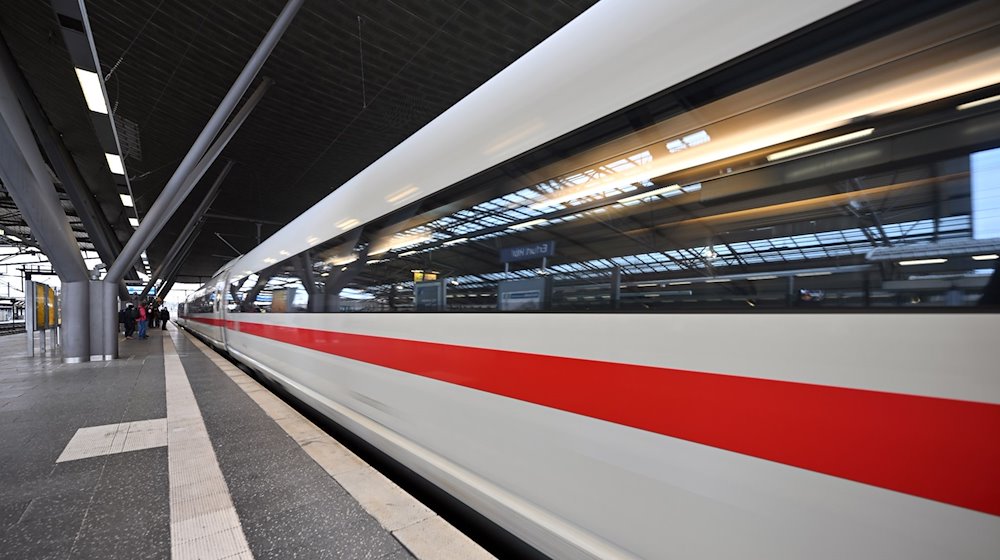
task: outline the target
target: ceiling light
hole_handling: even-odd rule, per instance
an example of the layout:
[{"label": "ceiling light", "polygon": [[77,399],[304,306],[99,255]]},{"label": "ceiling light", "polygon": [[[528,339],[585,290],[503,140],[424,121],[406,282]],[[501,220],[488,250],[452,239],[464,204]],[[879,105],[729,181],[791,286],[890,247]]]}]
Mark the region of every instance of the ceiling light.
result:
[{"label": "ceiling light", "polygon": [[404,199],[411,195],[416,193],[419,189],[415,186],[411,186],[386,197],[386,202],[394,203]]},{"label": "ceiling light", "polygon": [[348,264],[352,263],[358,259],[358,254],[351,254],[346,256],[339,256],[333,257],[326,261],[329,264],[333,266],[339,266]]},{"label": "ceiling light", "polygon": [[727,278],[718,278],[714,279],[710,279],[705,281],[707,283],[720,283],[731,282],[731,279]]},{"label": "ceiling light", "polygon": [[134,217],[129,217],[128,220],[131,226],[136,227],[140,226],[139,225],[139,221],[138,219]]},{"label": "ceiling light", "polygon": [[769,280],[778,278],[778,276],[772,275],[765,275],[767,276],[762,276],[748,277],[747,280],[755,281],[762,280]]},{"label": "ceiling light", "polygon": [[413,250],[410,251],[407,251],[399,254],[400,257],[403,257],[415,254],[419,251]]},{"label": "ceiling light", "polygon": [[510,229],[519,230],[529,228],[538,225],[547,224],[548,220],[544,218],[537,219],[509,226]]},{"label": "ceiling light", "polygon": [[13,241],[18,242],[22,242],[22,239],[16,236],[12,235],[7,235],[7,238]]},{"label": "ceiling light", "polygon": [[993,96],[966,103],[958,105],[956,108],[958,110],[963,110],[999,101],[1000,101],[1000,95]]},{"label": "ceiling light", "polygon": [[105,153],[108,165],[110,170],[113,174],[124,175],[124,170],[123,163],[120,156],[115,154]]},{"label": "ceiling light", "polygon": [[646,287],[657,287],[660,285],[657,283],[640,283],[635,286],[641,288]]},{"label": "ceiling light", "polygon": [[982,255],[978,255],[972,256],[972,259],[978,261],[995,260],[1000,258],[1000,255],[996,254],[984,254]]},{"label": "ceiling light", "polygon": [[795,274],[796,277],[806,277],[823,276],[830,275],[833,273],[830,271],[819,271],[817,272],[807,272]]},{"label": "ceiling light", "polygon": [[120,194],[120,196],[123,206],[128,207],[134,207],[133,199],[131,195],[127,194]]},{"label": "ceiling light", "polygon": [[699,145],[709,142],[711,138],[705,130],[701,130],[678,139],[672,140],[666,143],[666,147],[670,153],[674,153]]},{"label": "ceiling light", "polygon": [[448,246],[466,242],[469,239],[466,237],[461,237],[463,238],[454,239],[447,241],[442,244],[442,246]]},{"label": "ceiling light", "polygon": [[773,153],[767,156],[767,161],[774,161],[835,145],[871,135],[875,128],[869,128],[834,137],[797,147]]},{"label": "ceiling light", "polygon": [[76,73],[88,107],[92,111],[100,113],[107,114],[108,112],[101,83],[101,78],[97,73],[77,68]]},{"label": "ceiling light", "polygon": [[384,246],[377,247],[367,253],[372,256],[382,254],[388,251],[403,248],[408,246],[426,242],[432,240],[432,234],[423,234],[421,235],[412,235],[392,238],[390,242]]},{"label": "ceiling light", "polygon": [[678,281],[674,282],[669,282],[669,285],[688,285],[692,283],[691,281]]},{"label": "ceiling light", "polygon": [[898,265],[904,266],[908,266],[930,264],[938,264],[947,262],[947,259],[941,258],[932,258],[928,259],[924,259],[903,261],[899,261]]},{"label": "ceiling light", "polygon": [[650,191],[641,193],[616,201],[618,203],[625,203],[675,192],[680,192],[681,188],[678,184],[671,185]]}]

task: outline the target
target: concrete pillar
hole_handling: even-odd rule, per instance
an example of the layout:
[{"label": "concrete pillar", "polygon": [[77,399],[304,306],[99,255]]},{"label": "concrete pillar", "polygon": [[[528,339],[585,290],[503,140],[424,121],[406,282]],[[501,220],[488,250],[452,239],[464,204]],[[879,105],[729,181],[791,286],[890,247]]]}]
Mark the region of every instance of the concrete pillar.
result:
[{"label": "concrete pillar", "polygon": [[76,282],[63,282],[61,295],[63,312],[62,319],[63,323],[62,344],[64,363],[78,363],[87,361],[90,357],[90,294],[88,281],[78,281]]}]

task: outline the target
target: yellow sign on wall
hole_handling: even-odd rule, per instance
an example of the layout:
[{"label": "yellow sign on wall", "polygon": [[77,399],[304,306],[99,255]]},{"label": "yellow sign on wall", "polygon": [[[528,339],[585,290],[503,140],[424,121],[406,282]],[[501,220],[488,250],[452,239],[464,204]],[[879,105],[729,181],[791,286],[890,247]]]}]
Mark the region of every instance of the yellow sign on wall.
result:
[{"label": "yellow sign on wall", "polygon": [[35,283],[35,330],[44,330],[56,327],[60,323],[58,313],[58,300],[54,289],[44,284],[39,283]]}]

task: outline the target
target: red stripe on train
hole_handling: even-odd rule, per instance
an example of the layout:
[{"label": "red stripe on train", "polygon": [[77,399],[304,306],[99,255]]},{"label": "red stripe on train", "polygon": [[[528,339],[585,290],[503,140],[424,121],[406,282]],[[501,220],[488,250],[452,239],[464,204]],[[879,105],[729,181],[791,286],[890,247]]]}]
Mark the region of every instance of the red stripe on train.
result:
[{"label": "red stripe on train", "polygon": [[[1000,515],[1000,406],[991,404],[607,362],[227,320],[229,329],[566,411],[996,515]],[[193,317],[197,321],[223,327],[223,320]]]}]

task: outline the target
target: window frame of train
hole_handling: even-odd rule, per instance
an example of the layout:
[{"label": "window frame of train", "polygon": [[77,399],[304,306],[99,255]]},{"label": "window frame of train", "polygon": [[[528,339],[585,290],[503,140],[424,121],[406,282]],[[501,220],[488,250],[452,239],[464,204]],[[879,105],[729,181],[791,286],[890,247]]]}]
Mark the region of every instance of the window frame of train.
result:
[{"label": "window frame of train", "polygon": [[[810,115],[871,89],[871,98],[892,93],[891,84],[908,82],[918,69],[979,51],[988,32],[968,32],[930,46],[926,35],[966,6],[951,13],[929,10],[926,19],[896,24],[845,18],[867,42],[823,49],[802,35],[713,71],[463,181],[368,224],[358,226],[259,272],[272,301],[234,306],[236,310],[294,312],[658,312],[995,311],[997,275],[1000,237],[979,238],[984,215],[1000,223],[1000,203],[983,210],[975,200],[1000,200],[1000,169],[976,170],[976,159],[1000,157],[1000,106],[982,101],[1000,95],[1000,83],[857,117],[834,126],[787,138],[778,135],[793,119],[808,123]],[[537,305],[510,306],[507,287],[536,280],[544,286],[536,291]],[[531,260],[504,259],[511,248],[535,245],[559,247]],[[751,149],[727,153],[735,138],[745,138]],[[791,66],[782,57],[794,46],[804,50]],[[767,133],[777,140],[756,147],[750,140]],[[435,270],[433,285],[417,278],[417,272]],[[882,50],[914,48],[903,57]],[[428,289],[440,299],[420,299]],[[859,60],[845,72],[843,63]],[[235,274],[230,284],[246,281]]]}]

